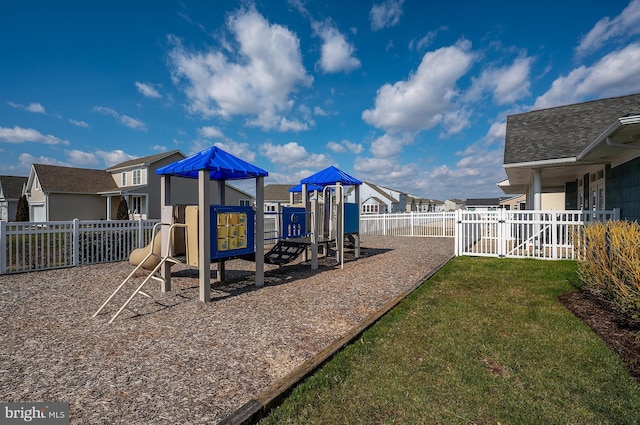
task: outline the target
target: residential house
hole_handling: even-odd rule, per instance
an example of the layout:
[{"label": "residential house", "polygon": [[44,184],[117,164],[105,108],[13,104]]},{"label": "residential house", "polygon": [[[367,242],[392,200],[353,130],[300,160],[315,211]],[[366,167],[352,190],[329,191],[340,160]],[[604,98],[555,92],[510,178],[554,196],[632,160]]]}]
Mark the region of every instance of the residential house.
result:
[{"label": "residential house", "polygon": [[408,195],[407,196],[407,212],[434,212],[437,204],[442,202],[436,200],[425,198],[420,198]]},{"label": "residential house", "polygon": [[446,200],[441,203],[436,203],[435,208],[435,212],[451,212],[465,207],[464,201],[457,199],[452,199],[450,200]]},{"label": "residential house", "polygon": [[301,202],[301,193],[293,193],[288,190],[297,185],[293,184],[269,184],[264,186],[264,212],[272,212],[279,211],[281,205],[286,206],[293,205]]},{"label": "residential house", "polygon": [[465,203],[466,210],[471,211],[496,211],[500,206],[500,198],[472,198],[466,200]]},{"label": "residential house", "polygon": [[546,192],[564,192],[566,209],[590,209],[599,210],[619,208],[621,219],[640,220],[640,93],[539,110],[508,116],[507,121],[503,166],[509,179],[497,184],[507,194],[527,194],[527,209],[542,210],[542,194]]},{"label": "residential house", "polygon": [[[115,219],[120,199],[126,199],[131,218],[157,219],[161,216],[160,197],[161,178],[155,172],[158,168],[186,157],[181,151],[172,151],[126,161],[104,170],[33,164],[25,189],[29,201],[31,221],[49,221],[70,220],[76,218],[89,220],[94,219]],[[172,179],[171,184],[171,199],[174,204],[198,203],[197,179]],[[231,205],[252,205],[254,197],[228,185],[225,193],[225,203]],[[217,187],[212,185],[212,200],[216,199]]]},{"label": "residential house", "polygon": [[[559,192],[557,193],[543,193],[541,199],[541,210],[565,210],[565,196],[564,192]],[[520,194],[520,195],[502,198],[500,202],[501,207],[507,210],[526,210],[526,194]]]},{"label": "residential house", "polygon": [[0,176],[0,221],[14,221],[16,216],[18,201],[22,194],[27,181],[27,177],[13,176]]},{"label": "residential house", "polygon": [[[398,213],[407,211],[407,201],[408,195],[400,191],[376,185],[370,182],[363,181],[360,187],[360,195],[361,213],[366,214]],[[349,191],[347,198],[347,202],[355,202],[355,191]]]}]

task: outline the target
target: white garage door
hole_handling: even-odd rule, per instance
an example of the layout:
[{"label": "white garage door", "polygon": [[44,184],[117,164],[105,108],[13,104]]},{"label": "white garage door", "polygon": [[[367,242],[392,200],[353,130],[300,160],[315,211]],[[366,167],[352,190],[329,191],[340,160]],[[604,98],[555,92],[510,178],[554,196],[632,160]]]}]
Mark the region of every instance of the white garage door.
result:
[{"label": "white garage door", "polygon": [[46,217],[45,212],[44,205],[33,205],[32,208],[32,217],[30,217],[30,221],[35,222],[42,222],[46,221]]}]

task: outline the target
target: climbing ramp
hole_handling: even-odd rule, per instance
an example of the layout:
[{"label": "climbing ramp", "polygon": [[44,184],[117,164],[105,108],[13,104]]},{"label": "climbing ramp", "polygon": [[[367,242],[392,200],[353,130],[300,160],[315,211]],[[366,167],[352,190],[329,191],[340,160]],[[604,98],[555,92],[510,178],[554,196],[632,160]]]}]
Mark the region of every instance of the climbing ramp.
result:
[{"label": "climbing ramp", "polygon": [[307,244],[293,241],[281,240],[268,252],[265,255],[264,260],[266,263],[280,266],[292,262],[302,254],[307,249]]}]

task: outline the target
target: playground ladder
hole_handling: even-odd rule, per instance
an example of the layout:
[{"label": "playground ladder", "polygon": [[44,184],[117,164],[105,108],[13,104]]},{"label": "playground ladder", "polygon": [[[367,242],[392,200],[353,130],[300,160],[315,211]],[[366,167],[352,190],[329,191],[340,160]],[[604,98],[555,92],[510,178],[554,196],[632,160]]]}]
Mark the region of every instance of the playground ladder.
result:
[{"label": "playground ladder", "polygon": [[[153,246],[155,239],[159,235],[157,230],[161,225],[169,226],[169,237],[166,254],[162,256],[160,262],[151,270],[149,274],[114,315],[108,323],[111,324],[120,314],[126,308],[131,311],[127,307],[134,297],[138,294],[151,298],[149,294],[145,293],[141,288],[152,279],[162,282],[166,282],[159,272],[163,265],[168,262],[174,264],[179,264],[182,262],[176,259],[171,256],[171,251],[173,235],[173,230],[178,227],[187,228],[186,224],[174,223],[176,224],[162,223],[157,223],[154,227],[151,241],[149,245],[150,249],[147,255],[134,269],[115,290],[96,312],[92,317],[96,317],[103,309],[126,284],[138,270],[142,269],[143,264],[153,255]],[[185,238],[187,238],[187,232],[185,232]],[[186,239],[184,243],[188,245]]]}]

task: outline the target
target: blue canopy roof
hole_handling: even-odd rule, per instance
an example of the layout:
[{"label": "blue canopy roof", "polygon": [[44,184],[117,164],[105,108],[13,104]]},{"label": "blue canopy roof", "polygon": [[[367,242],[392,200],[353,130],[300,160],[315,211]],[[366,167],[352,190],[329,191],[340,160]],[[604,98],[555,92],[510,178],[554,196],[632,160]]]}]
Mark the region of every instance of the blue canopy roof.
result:
[{"label": "blue canopy roof", "polygon": [[157,169],[156,173],[160,175],[169,175],[190,178],[198,178],[198,170],[206,170],[210,171],[210,180],[234,180],[268,176],[268,172],[234,156],[215,146],[209,148],[189,157]]},{"label": "blue canopy roof", "polygon": [[344,185],[361,185],[363,182],[353,177],[333,166],[327,168],[301,180],[301,184],[314,184],[322,186],[333,185],[337,183]]},{"label": "blue canopy roof", "polygon": [[[312,184],[311,185],[307,185],[307,190],[310,192],[317,190],[319,191],[323,190],[323,186]],[[289,189],[289,192],[298,193],[302,192],[302,184],[297,184],[299,185],[294,186]]]}]

